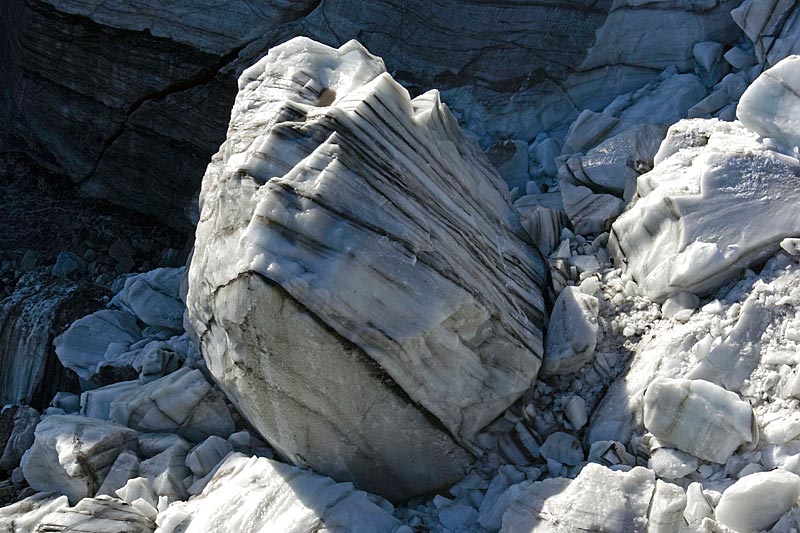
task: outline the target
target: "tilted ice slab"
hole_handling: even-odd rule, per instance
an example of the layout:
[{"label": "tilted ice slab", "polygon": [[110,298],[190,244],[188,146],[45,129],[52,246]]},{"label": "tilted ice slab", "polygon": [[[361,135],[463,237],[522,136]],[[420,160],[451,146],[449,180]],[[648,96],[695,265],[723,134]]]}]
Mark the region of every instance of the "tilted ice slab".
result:
[{"label": "tilted ice slab", "polygon": [[141,331],[135,315],[123,310],[103,309],[80,319],[71,324],[69,328],[55,339],[54,343],[56,353],[64,366],[72,370],[85,382],[91,382],[96,375],[99,365],[107,360],[105,355],[110,345],[123,346],[127,347],[141,338]]},{"label": "tilted ice slab", "polygon": [[609,247],[616,259],[651,299],[661,301],[680,292],[707,293],[751,265],[777,252],[782,238],[800,235],[800,220],[797,216],[797,207],[800,203],[800,164],[798,160],[773,151],[758,140],[756,135],[738,123],[727,123],[714,120],[686,120],[672,126],[655,159],[656,168],[638,178],[636,203],[613,224]]},{"label": "tilted ice slab", "polygon": [[129,277],[125,282],[123,289],[112,299],[112,304],[130,312],[147,325],[179,330],[183,328],[182,320],[185,307],[180,300],[179,293],[180,281],[184,274],[184,268],[160,268],[145,273]]},{"label": "tilted ice slab", "polygon": [[461,133],[455,120],[433,90],[414,99],[385,72],[384,64],[353,41],[337,50],[300,37],[278,47],[243,74],[226,141],[209,166],[201,194],[201,216],[189,278],[189,320],[210,369],[240,409],[285,457],[340,479],[352,479],[365,488],[400,498],[458,479],[469,459],[462,446],[525,391],[538,371],[542,350],[543,303],[540,290],[546,268],[537,251],[523,241],[524,232],[514,219],[505,186],[477,146]]},{"label": "tilted ice slab", "polygon": [[772,66],[792,54],[800,52],[800,7],[792,0],[745,0],[739,7],[731,11],[732,18],[742,29],[747,37],[753,42],[755,50],[759,63],[768,67]]},{"label": "tilted ice slab", "polygon": [[186,502],[175,503],[158,515],[159,533],[225,533],[231,531],[242,533],[255,533],[265,531],[312,531],[349,532],[354,531],[391,532],[401,525],[389,512],[379,505],[380,500],[363,492],[354,490],[351,483],[337,483],[333,480],[296,467],[264,458],[249,457],[236,453],[228,456],[203,492]]}]

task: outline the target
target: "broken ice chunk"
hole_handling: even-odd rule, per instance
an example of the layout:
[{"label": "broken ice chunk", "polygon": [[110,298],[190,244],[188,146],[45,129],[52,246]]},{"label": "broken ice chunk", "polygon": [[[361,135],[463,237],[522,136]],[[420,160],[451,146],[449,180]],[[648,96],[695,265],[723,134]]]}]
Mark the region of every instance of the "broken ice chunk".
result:
[{"label": "broken ice chunk", "polygon": [[602,531],[608,533],[629,533],[646,531],[650,501],[655,487],[655,480],[652,471],[638,466],[627,472],[613,471],[598,464],[590,463],[585,466],[576,479],[565,488],[557,486],[558,491],[552,494],[540,494],[541,487],[560,480],[549,480],[535,483],[525,490],[520,498],[514,502],[503,516],[503,531],[515,532],[546,531]]},{"label": "broken ice chunk", "polygon": [[574,437],[568,434],[561,432],[555,432],[546,439],[540,450],[543,457],[556,461],[562,464],[572,465],[576,465],[585,459],[583,450],[579,441]]},{"label": "broken ice chunk", "polygon": [[686,494],[682,488],[676,485],[657,479],[656,485],[650,505],[647,529],[647,533],[677,533],[684,524],[683,519],[683,515],[687,500]]},{"label": "broken ice chunk", "polygon": [[662,478],[671,480],[681,478],[690,474],[697,469],[698,463],[696,458],[679,450],[664,448],[659,448],[652,453],[648,463],[648,467],[654,470],[657,475]]},{"label": "broken ice chunk", "polygon": [[668,319],[673,318],[684,323],[692,313],[699,305],[699,298],[694,294],[685,292],[681,292],[672,296],[665,301],[662,306],[662,315]]},{"label": "broken ice chunk", "polygon": [[780,244],[781,248],[789,254],[795,256],[800,256],[800,239],[796,238],[784,238]]},{"label": "broken ice chunk", "polygon": [[144,515],[137,506],[130,505],[117,499],[106,496],[100,496],[96,498],[84,498],[73,507],[64,507],[56,509],[42,518],[35,531],[69,533],[150,533],[154,531],[155,525],[152,519]]},{"label": "broken ice chunk", "polygon": [[790,149],[800,146],[800,56],[794,55],[783,60],[757,78],[742,95],[737,110],[737,117],[746,127],[764,137],[772,138],[785,148]]},{"label": "broken ice chunk", "polygon": [[193,370],[185,367],[173,373],[143,386],[133,388],[119,395],[110,405],[110,418],[114,421],[140,431],[147,431],[176,433],[192,441],[199,442],[213,434],[226,437],[235,431],[234,423],[222,397],[210,386],[200,370]]},{"label": "broken ice chunk", "polygon": [[579,396],[572,396],[566,403],[564,407],[564,411],[570,423],[572,424],[576,431],[579,430],[587,423],[588,419],[585,400]]},{"label": "broken ice chunk", "polygon": [[118,343],[126,347],[140,339],[141,332],[136,322],[136,317],[124,311],[120,311],[104,309],[75,321],[66,331],[57,337],[54,342],[56,354],[63,365],[72,370],[83,380],[88,381],[94,377],[98,365],[105,360],[105,353],[111,343]]},{"label": "broken ice chunk", "polygon": [[182,329],[182,323],[185,307],[179,298],[179,287],[185,268],[160,268],[141,274],[128,277],[125,281],[124,288],[112,299],[112,304],[129,311],[146,324],[178,330]]},{"label": "broken ice chunk", "polygon": [[188,501],[174,503],[158,516],[161,533],[203,533],[305,531],[367,531],[379,533],[399,532],[400,523],[382,506],[375,502],[375,497],[354,489],[352,483],[340,483],[310,471],[263,458],[250,458],[235,453],[228,456],[201,493]]},{"label": "broken ice chunk", "polygon": [[547,332],[545,354],[541,372],[545,375],[560,375],[577,371],[593,357],[596,345],[598,329],[597,318],[599,311],[599,303],[596,297],[581,293],[579,287],[565,287],[557,298]]},{"label": "broken ice chunk", "polygon": [[658,303],[679,292],[689,292],[699,295],[707,294],[743,271],[776,253],[783,238],[796,236],[800,230],[800,222],[796,215],[800,166],[797,160],[775,152],[739,123],[695,119],[680,122],[672,127],[657,156],[655,168],[637,179],[638,200],[613,223],[609,247],[617,264],[636,281],[643,293]]},{"label": "broken ice chunk", "polygon": [[773,470],[768,472],[755,473],[741,478],[724,492],[716,508],[716,520],[740,533],[748,533],[770,529],[779,518],[792,507],[800,495],[800,476],[783,470]]},{"label": "broken ice chunk", "polygon": [[135,450],[137,446],[137,434],[130,429],[110,423],[74,415],[53,415],[47,417],[36,427],[34,444],[22,459],[23,473],[30,486],[39,491],[55,491],[67,495],[71,503],[76,503],[83,498],[94,496],[119,455],[124,451]]},{"label": "broken ice chunk", "polygon": [[192,472],[195,476],[202,477],[207,474],[229,453],[234,450],[228,441],[217,436],[211,436],[193,449],[186,457],[186,465]]},{"label": "broken ice chunk", "polygon": [[690,484],[686,492],[686,505],[683,513],[684,519],[690,526],[701,523],[706,518],[713,517],[714,513],[713,509],[709,503],[703,491],[700,483],[695,482]]},{"label": "broken ice chunk", "polygon": [[683,451],[705,460],[723,464],[739,446],[758,440],[754,414],[749,404],[741,400],[737,395],[709,382],[697,380],[674,379],[659,377],[650,384],[644,396],[644,425],[659,441],[666,442]]}]

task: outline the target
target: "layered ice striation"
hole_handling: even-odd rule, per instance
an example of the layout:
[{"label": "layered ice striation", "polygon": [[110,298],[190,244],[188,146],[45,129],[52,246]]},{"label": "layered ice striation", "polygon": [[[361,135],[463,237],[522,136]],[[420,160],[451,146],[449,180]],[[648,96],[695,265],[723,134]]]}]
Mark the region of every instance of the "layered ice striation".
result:
[{"label": "layered ice striation", "polygon": [[474,142],[465,137],[435,90],[414,99],[385,72],[384,64],[353,40],[337,50],[300,37],[277,47],[242,75],[226,141],[209,166],[201,194],[201,215],[189,277],[188,307],[190,324],[209,368],[243,414],[288,459],[396,499],[424,492],[460,478],[470,461],[471,438],[529,388],[541,364],[544,311],[541,289],[546,272],[543,260],[515,219],[505,185]]}]

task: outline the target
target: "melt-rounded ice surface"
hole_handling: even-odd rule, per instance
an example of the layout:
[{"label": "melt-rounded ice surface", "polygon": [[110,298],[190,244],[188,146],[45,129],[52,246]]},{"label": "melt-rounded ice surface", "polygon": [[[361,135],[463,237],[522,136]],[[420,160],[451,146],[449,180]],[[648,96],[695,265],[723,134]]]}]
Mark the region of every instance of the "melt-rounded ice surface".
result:
[{"label": "melt-rounded ice surface", "polygon": [[743,444],[755,443],[758,433],[752,409],[748,403],[740,399],[738,395],[712,383],[702,380],[673,379],[660,377],[650,383],[644,397],[644,426],[659,440],[702,459],[722,464]]},{"label": "melt-rounded ice surface", "polygon": [[384,64],[353,40],[336,49],[298,37],[272,49],[268,55],[242,74],[226,140],[207,169],[200,197],[202,211],[189,277],[188,318],[208,367],[244,415],[286,458],[397,499],[432,490],[459,479],[465,472],[474,435],[528,389],[540,366],[545,308],[541,294],[547,267],[519,224],[505,185],[477,145],[462,133],[455,118],[433,90],[414,99],[385,72]]},{"label": "melt-rounded ice surface", "polygon": [[800,148],[800,55],[793,55],[781,61],[773,67],[764,72],[749,86],[740,99],[737,109],[737,118],[747,127],[761,136],[772,140],[789,153]]},{"label": "melt-rounded ice surface", "polygon": [[613,223],[609,248],[618,262],[636,281],[647,296],[658,302],[683,291],[704,295],[747,268],[777,252],[782,239],[800,234],[800,218],[796,217],[800,194],[800,161],[774,151],[758,140],[757,135],[738,123],[695,119],[680,122],[671,128],[657,155],[655,168],[637,179],[638,200]]},{"label": "melt-rounded ice surface", "polygon": [[187,502],[174,503],[158,516],[159,533],[225,533],[233,531],[241,533],[253,533],[269,531],[313,531],[321,528],[325,531],[338,532],[363,531],[391,533],[401,525],[391,514],[391,507],[386,501],[354,489],[352,483],[337,483],[332,479],[289,465],[264,458],[248,457],[238,453],[229,455],[202,492]]},{"label": "melt-rounded ice surface", "polygon": [[715,517],[718,522],[740,533],[752,533],[770,529],[782,515],[793,507],[800,496],[800,476],[784,470],[777,469],[772,471],[754,473],[743,477],[724,491],[715,510]]}]

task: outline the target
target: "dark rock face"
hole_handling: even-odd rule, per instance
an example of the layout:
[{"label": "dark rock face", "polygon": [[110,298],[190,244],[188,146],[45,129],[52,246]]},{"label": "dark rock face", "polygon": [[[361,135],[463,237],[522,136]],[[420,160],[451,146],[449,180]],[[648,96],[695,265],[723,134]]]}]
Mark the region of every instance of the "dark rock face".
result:
[{"label": "dark rock face", "polygon": [[[239,74],[275,45],[299,34],[336,47],[354,38],[385,60],[389,72],[413,91],[434,86],[443,90],[443,99],[485,139],[504,137],[532,139],[539,131],[564,131],[584,106],[599,111],[617,95],[638,88],[671,64],[691,71],[692,43],[704,40],[732,41],[740,34],[727,14],[736,0],[728,0],[713,6],[677,0],[658,7],[605,0],[579,0],[531,2],[481,2],[446,0],[433,6],[420,0],[382,2],[305,0],[297,2],[275,0],[254,6],[244,0],[205,2],[203,12],[192,8],[190,1],[128,3],[115,1],[8,0],[0,6],[3,86],[0,90],[0,114],[15,126],[0,136],[0,143],[30,152],[38,160],[80,184],[82,192],[156,216],[174,227],[188,230],[197,216],[194,197],[209,159],[223,141]],[[665,23],[664,32],[640,32],[657,21]],[[633,36],[620,42],[620,32]]]},{"label": "dark rock face", "polygon": [[[244,37],[225,36],[222,22],[187,20],[181,2],[131,9],[120,3],[10,0],[4,4],[4,72],[12,82],[0,97],[0,111],[14,119],[13,142],[34,154],[35,158],[79,183],[82,192],[156,216],[176,227],[188,229],[193,215],[193,200],[208,160],[224,139],[227,122],[236,91],[236,75],[275,44],[294,35],[307,35],[334,46],[356,37],[387,60],[387,64],[406,85],[456,87],[474,83],[483,88],[476,97],[488,106],[523,87],[563,79],[573,65],[578,64],[592,40],[594,27],[602,22],[606,3],[582,1],[540,5],[477,3],[451,0],[433,10],[425,2],[391,2],[372,6],[357,2],[271,2],[260,16],[246,10],[247,2],[220,2],[216,9],[220,17],[239,17]],[[586,31],[574,32],[576,23]],[[530,28],[549,28],[541,33]]]},{"label": "dark rock face", "polygon": [[61,365],[52,346],[53,339],[58,332],[79,317],[103,306],[102,298],[108,293],[99,287],[69,282],[59,282],[32,272],[21,279],[12,295],[0,302],[0,400],[3,404],[22,403],[41,409],[48,405],[57,391],[79,391],[77,377]]},{"label": "dark rock face", "polygon": [[[78,182],[84,192],[161,218],[175,226],[187,226],[185,211],[198,184],[209,155],[219,144],[213,137],[214,130],[223,131],[234,93],[226,97],[206,88],[203,98],[183,98],[184,106],[166,105],[159,111],[152,111],[171,94],[211,80],[219,68],[220,57],[146,32],[120,29],[98,24],[85,17],[66,14],[43,2],[31,2],[14,15],[20,20],[19,37],[16,60],[18,64],[15,102],[18,106],[15,132],[38,161]],[[210,117],[211,124],[196,120],[198,116]],[[153,115],[160,116],[160,121],[151,120]],[[192,113],[181,113],[191,107]]]}]

